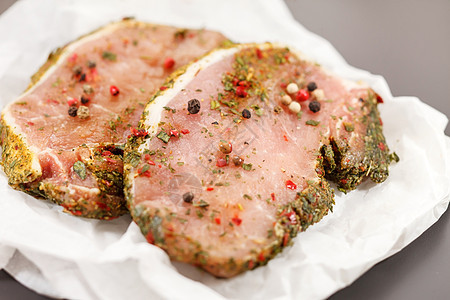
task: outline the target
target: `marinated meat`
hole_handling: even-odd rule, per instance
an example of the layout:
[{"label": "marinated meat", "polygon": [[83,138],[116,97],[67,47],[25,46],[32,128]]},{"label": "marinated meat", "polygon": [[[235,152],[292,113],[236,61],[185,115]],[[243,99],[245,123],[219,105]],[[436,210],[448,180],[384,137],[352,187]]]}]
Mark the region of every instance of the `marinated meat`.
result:
[{"label": "marinated meat", "polygon": [[289,244],[292,238],[328,213],[334,202],[334,193],[327,180],[333,180],[343,192],[354,189],[366,175],[376,182],[383,182],[388,175],[388,165],[392,159],[384,138],[377,105],[381,100],[369,87],[340,79],[285,47],[263,44],[259,45],[241,45],[215,51],[197,62],[179,71],[166,81],[164,91],[158,91],[146,107],[139,128],[129,139],[124,156],[125,195],[133,218],[149,242],[163,248],[172,259],[196,265],[219,277],[229,277],[264,264]]},{"label": "marinated meat", "polygon": [[123,197],[122,164],[123,146],[130,131],[136,127],[144,107],[151,95],[163,84],[166,77],[177,68],[202,55],[225,42],[225,37],[219,33],[206,30],[191,30],[143,23],[129,18],[102,28],[52,53],[48,60],[34,76],[27,91],[2,111],[2,155],[3,165],[11,186],[35,196],[47,198],[63,206],[68,213],[85,217],[107,219],[127,212]]}]

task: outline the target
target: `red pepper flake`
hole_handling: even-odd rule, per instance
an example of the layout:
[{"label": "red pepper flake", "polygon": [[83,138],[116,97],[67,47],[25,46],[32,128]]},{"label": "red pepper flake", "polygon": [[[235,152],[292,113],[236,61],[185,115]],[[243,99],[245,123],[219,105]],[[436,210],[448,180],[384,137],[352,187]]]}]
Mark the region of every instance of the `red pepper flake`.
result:
[{"label": "red pepper flake", "polygon": [[254,265],[254,264],[253,260],[249,260],[251,261],[248,261],[248,265],[247,265],[249,270],[253,269]]},{"label": "red pepper flake", "polygon": [[242,224],[242,219],[241,219],[236,215],[232,218],[232,222],[238,226],[240,226],[241,222]]},{"label": "red pepper flake", "polygon": [[215,189],[212,187],[207,187],[206,191],[207,190],[208,191],[212,191]]},{"label": "red pepper flake", "polygon": [[164,62],[164,64],[163,64],[165,69],[169,69],[173,68],[175,64],[175,60],[173,58],[169,57],[167,57]]},{"label": "red pepper flake", "polygon": [[385,151],[386,149],[385,144],[381,142],[378,144],[378,148],[382,151]]},{"label": "red pepper flake", "polygon": [[293,182],[291,180],[287,180],[286,183],[286,187],[289,189],[293,190],[297,189],[297,185]]},{"label": "red pepper flake", "polygon": [[58,104],[60,103],[56,100],[52,99],[47,99],[46,102],[49,103]]},{"label": "red pepper flake", "polygon": [[155,241],[154,238],[152,231],[151,230],[147,233],[146,238],[146,239],[149,243],[154,244]]},{"label": "red pepper flake", "polygon": [[261,262],[265,261],[265,257],[263,252],[260,252],[258,256],[258,260]]},{"label": "red pepper flake", "polygon": [[29,121],[25,122],[28,123],[26,124],[32,126],[35,125],[33,122]]},{"label": "red pepper flake", "polygon": [[287,83],[283,82],[281,84],[280,82],[280,86],[283,90],[284,89],[287,87]]},{"label": "red pepper flake", "polygon": [[283,246],[284,247],[288,244],[289,240],[289,233],[285,233],[283,237],[283,242],[282,240]]},{"label": "red pepper flake", "polygon": [[239,81],[238,85],[244,87],[248,87],[249,85],[249,83],[247,81],[243,80],[244,81]]},{"label": "red pepper flake", "polygon": [[258,59],[262,59],[263,58],[263,54],[261,50],[258,48],[256,48],[256,54],[258,58]]},{"label": "red pepper flake", "polygon": [[182,129],[181,132],[183,134],[188,134],[191,132],[187,129]]},{"label": "red pepper flake", "polygon": [[288,139],[286,135],[283,135],[284,140],[287,142],[288,142]]},{"label": "red pepper flake", "polygon": [[102,156],[111,156],[112,154],[112,152],[108,151],[103,151],[102,154]]},{"label": "red pepper flake", "polygon": [[380,116],[379,118],[379,122],[381,126],[383,126],[383,122]]},{"label": "red pepper flake", "polygon": [[162,86],[159,88],[161,92],[162,91],[163,91],[167,89],[167,87],[166,86]]},{"label": "red pepper flake", "polygon": [[297,224],[297,222],[296,215],[294,211],[292,211],[288,213],[283,214],[289,219],[290,224],[293,225]]},{"label": "red pepper flake", "polygon": [[277,200],[275,198],[275,194],[273,193],[271,193],[271,197],[272,201],[273,201]]},{"label": "red pepper flake", "polygon": [[78,105],[78,100],[74,98],[69,98],[67,101],[68,105],[70,106],[74,106]]},{"label": "red pepper flake", "polygon": [[309,99],[309,94],[306,89],[301,89],[297,92],[296,96],[296,100],[300,102],[303,102]]},{"label": "red pepper flake", "polygon": [[216,166],[219,167],[225,167],[227,165],[227,161],[224,159],[223,158],[219,158],[216,163]]},{"label": "red pepper flake", "polygon": [[70,211],[70,213],[76,216],[80,216],[82,213],[83,212],[79,210],[77,211]]},{"label": "red pepper flake", "polygon": [[148,171],[148,169],[143,172],[143,169],[144,167],[140,168],[139,167],[138,172],[139,176],[151,177],[151,173],[149,169]]},{"label": "red pepper flake", "polygon": [[221,223],[221,218],[220,217],[216,217],[214,220],[216,224],[220,225]]},{"label": "red pepper flake", "polygon": [[235,77],[235,79],[234,77],[232,82],[234,86],[237,86],[239,83],[239,79]]},{"label": "red pepper flake", "polygon": [[341,179],[340,182],[341,184],[346,185],[347,183],[347,179]]},{"label": "red pepper flake", "polygon": [[115,163],[118,161],[113,159],[112,159],[108,157],[103,158],[108,162],[111,163]]},{"label": "red pepper flake", "polygon": [[69,62],[73,63],[77,60],[78,56],[77,53],[75,53],[69,57],[68,60]]},{"label": "red pepper flake", "polygon": [[159,168],[162,168],[162,165],[158,165]]},{"label": "red pepper flake", "polygon": [[109,208],[105,203],[101,202],[96,202],[96,204],[100,209],[105,210],[105,209],[110,210],[107,208]]},{"label": "red pepper flake", "polygon": [[236,95],[242,98],[246,97],[249,94],[245,91],[245,87],[241,86],[238,86],[236,89]]},{"label": "red pepper flake", "polygon": [[376,95],[377,103],[384,103],[384,102],[381,96],[377,94]]},{"label": "red pepper flake", "polygon": [[118,88],[119,87],[117,87],[113,85],[111,85],[110,88],[110,92],[112,96],[117,96],[120,92]]},{"label": "red pepper flake", "polygon": [[148,135],[148,132],[144,130],[139,130],[135,128],[131,127],[130,130],[133,136],[134,135],[136,137],[144,137]]},{"label": "red pepper flake", "polygon": [[170,136],[179,137],[179,134],[177,130],[170,130]]},{"label": "red pepper flake", "polygon": [[191,32],[188,34],[188,38],[193,38],[197,35],[195,33]]},{"label": "red pepper flake", "polygon": [[156,165],[154,161],[151,160],[151,156],[149,154],[145,154],[144,157],[144,158],[147,162],[148,164],[154,166]]}]

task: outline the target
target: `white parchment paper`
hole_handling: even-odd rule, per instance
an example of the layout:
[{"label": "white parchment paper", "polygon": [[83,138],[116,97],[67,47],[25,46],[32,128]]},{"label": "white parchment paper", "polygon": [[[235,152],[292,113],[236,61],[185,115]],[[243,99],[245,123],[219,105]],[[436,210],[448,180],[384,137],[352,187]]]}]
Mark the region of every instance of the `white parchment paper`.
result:
[{"label": "white parchment paper", "polygon": [[385,183],[377,185],[365,181],[357,190],[345,195],[337,192],[335,211],[296,238],[293,244],[265,266],[228,280],[220,280],[190,266],[171,262],[163,251],[147,243],[128,215],[109,222],[76,218],[60,212],[61,208],[48,202],[34,199],[9,187],[4,173],[0,173],[0,266],[22,283],[40,293],[54,297],[73,299],[286,299],[322,299],[350,283],[376,263],[399,251],[439,219],[447,207],[450,193],[450,139],[442,133],[448,120],[445,116],[413,97],[399,97],[393,98],[383,78],[349,66],[327,41],[309,32],[295,21],[281,0],[240,0],[214,1],[206,0],[154,1],[29,0],[18,2],[0,17],[0,103],[2,107],[17,97],[28,85],[30,76],[44,63],[49,52],[98,27],[126,16],[134,16],[139,20],[185,27],[216,29],[238,42],[253,42],[276,41],[291,44],[325,67],[346,78],[367,81],[386,101],[380,108],[388,144],[401,158],[400,162],[391,166],[391,174]]}]

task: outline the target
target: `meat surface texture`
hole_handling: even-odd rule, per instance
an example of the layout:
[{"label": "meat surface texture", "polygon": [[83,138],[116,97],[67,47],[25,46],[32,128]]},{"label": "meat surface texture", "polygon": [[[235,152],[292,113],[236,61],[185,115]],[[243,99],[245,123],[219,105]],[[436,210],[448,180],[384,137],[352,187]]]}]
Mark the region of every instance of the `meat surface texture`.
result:
[{"label": "meat surface texture", "polygon": [[34,76],[28,90],[16,100],[2,110],[2,162],[11,186],[35,196],[49,199],[61,205],[72,214],[85,217],[107,219],[121,215],[127,211],[123,196],[122,163],[123,147],[130,130],[135,129],[145,105],[153,93],[160,88],[167,76],[179,67],[204,54],[225,42],[226,38],[219,33],[205,30],[190,30],[144,23],[129,18],[106,26],[52,53],[48,60]]},{"label": "meat surface texture", "polygon": [[138,132],[129,138],[124,157],[125,194],[132,216],[149,242],[163,248],[172,259],[193,264],[219,277],[229,277],[264,264],[291,242],[292,238],[328,213],[334,203],[334,193],[327,180],[334,181],[340,190],[347,191],[355,188],[365,176],[379,183],[386,179],[391,158],[383,134],[376,102],[382,101],[369,87],[340,79],[286,47],[267,44],[255,45],[241,45],[218,50],[174,74],[165,83],[166,89],[157,93],[145,108]]}]

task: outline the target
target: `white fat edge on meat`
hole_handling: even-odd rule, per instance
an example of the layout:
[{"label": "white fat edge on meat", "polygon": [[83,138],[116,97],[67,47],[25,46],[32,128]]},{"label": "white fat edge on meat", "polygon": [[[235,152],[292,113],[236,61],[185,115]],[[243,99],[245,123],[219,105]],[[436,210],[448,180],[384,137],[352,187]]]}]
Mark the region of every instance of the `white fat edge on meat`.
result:
[{"label": "white fat edge on meat", "polygon": [[57,70],[73,52],[78,47],[101,36],[112,32],[127,24],[124,22],[117,22],[103,28],[70,44],[65,48],[63,49],[56,62],[46,70],[37,82],[14,101],[5,106],[2,112],[2,117],[6,125],[10,127],[13,133],[20,137],[24,145],[31,154],[32,160],[31,171],[39,177],[42,175],[42,168],[39,162],[38,156],[36,154],[40,151],[37,147],[30,145],[24,133],[15,121],[10,112],[11,110],[11,106],[30,94]]}]

